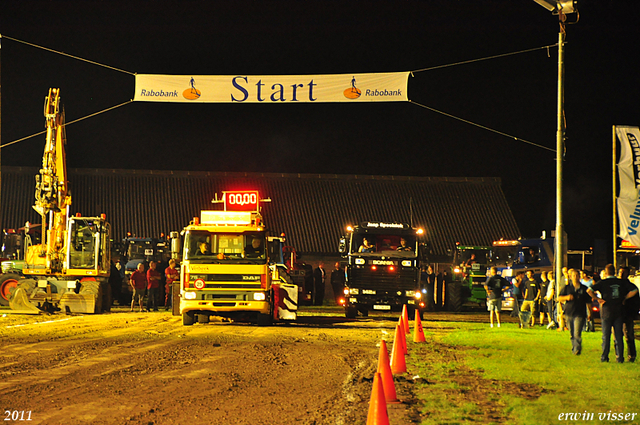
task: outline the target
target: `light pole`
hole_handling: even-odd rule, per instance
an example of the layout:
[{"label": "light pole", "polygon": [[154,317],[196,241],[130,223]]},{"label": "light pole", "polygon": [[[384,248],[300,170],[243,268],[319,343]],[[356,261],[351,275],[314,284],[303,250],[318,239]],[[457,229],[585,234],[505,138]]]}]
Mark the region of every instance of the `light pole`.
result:
[{"label": "light pole", "polygon": [[564,107],[564,45],[566,36],[565,27],[566,14],[577,13],[576,0],[561,0],[557,1],[547,0],[533,0],[537,3],[558,16],[560,28],[558,36],[558,70],[557,115],[556,152],[556,220],[555,243],[555,269],[554,273],[555,281],[559,282],[562,277],[562,269],[564,266],[564,253],[566,250],[566,245],[563,218],[563,165],[565,130]]}]

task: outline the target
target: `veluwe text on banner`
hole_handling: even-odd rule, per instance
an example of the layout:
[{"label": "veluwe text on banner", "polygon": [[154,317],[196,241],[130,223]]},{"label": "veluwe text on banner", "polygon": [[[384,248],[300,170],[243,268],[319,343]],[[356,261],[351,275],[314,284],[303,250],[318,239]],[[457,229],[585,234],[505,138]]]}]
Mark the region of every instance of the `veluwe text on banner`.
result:
[{"label": "veluwe text on banner", "polygon": [[620,157],[617,166],[619,186],[619,191],[616,202],[617,203],[619,227],[619,236],[624,239],[629,241],[635,245],[640,247],[640,236],[638,232],[640,229],[640,198],[638,188],[640,181],[640,129],[637,127],[628,127],[616,126],[615,128],[617,137],[620,145]]}]

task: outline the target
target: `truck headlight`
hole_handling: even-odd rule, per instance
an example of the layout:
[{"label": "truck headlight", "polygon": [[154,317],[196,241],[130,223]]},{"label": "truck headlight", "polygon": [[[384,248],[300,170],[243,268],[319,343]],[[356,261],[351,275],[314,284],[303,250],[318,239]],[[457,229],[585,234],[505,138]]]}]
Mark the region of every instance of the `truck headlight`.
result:
[{"label": "truck headlight", "polygon": [[196,293],[192,291],[189,291],[184,293],[184,298],[190,300],[196,299]]},{"label": "truck headlight", "polygon": [[257,301],[264,301],[266,298],[266,296],[264,292],[253,293],[253,299]]}]

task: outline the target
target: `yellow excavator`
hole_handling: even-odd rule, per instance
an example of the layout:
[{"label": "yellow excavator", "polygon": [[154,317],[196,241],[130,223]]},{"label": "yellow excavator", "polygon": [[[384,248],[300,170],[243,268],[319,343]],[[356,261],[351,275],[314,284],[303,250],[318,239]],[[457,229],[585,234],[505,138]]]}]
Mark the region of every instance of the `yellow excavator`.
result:
[{"label": "yellow excavator", "polygon": [[21,276],[17,277],[10,290],[9,306],[17,312],[32,313],[63,311],[67,313],[99,313],[110,308],[111,303],[110,288],[108,281],[110,270],[110,227],[104,214],[99,217],[70,216],[71,195],[68,187],[65,149],[66,141],[64,113],[60,111],[60,89],[51,88],[45,100],[44,113],[46,124],[46,141],[41,168],[36,178],[35,203],[33,207],[41,216],[42,230],[42,240],[40,244],[25,247],[25,263]]}]

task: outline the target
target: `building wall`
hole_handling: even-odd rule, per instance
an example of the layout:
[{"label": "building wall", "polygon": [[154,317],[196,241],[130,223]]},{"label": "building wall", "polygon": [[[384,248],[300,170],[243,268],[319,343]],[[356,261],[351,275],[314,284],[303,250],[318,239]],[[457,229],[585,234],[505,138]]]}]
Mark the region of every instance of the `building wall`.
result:
[{"label": "building wall", "polygon": [[[259,190],[261,196],[272,200],[263,204],[263,216],[272,233],[286,233],[289,242],[301,253],[328,256],[337,256],[337,247],[346,225],[367,221],[391,221],[408,223],[424,228],[434,255],[446,255],[458,242],[471,245],[490,245],[494,239],[516,239],[520,234],[497,178],[443,178],[343,175],[233,173],[157,171],[150,170],[70,169],[69,176],[72,199],[71,212],[94,217],[104,212],[112,226],[114,240],[119,240],[129,231],[138,236],[153,236],[181,229],[202,210],[220,208],[210,202],[217,193],[219,197],[223,190]],[[33,209],[36,168],[2,167],[1,224],[3,228],[20,228],[27,221],[39,224],[40,218]]]}]

